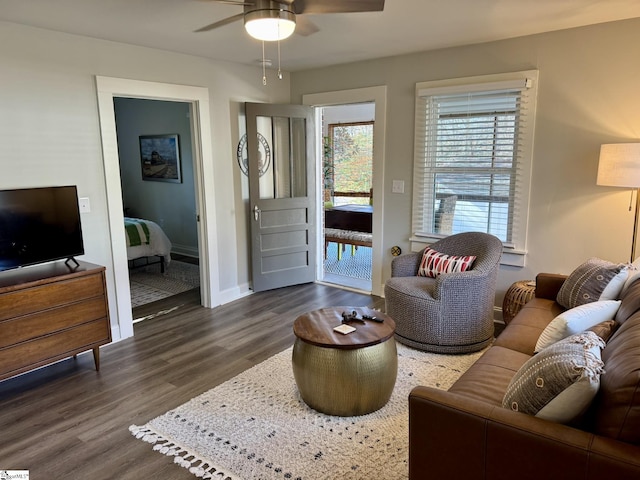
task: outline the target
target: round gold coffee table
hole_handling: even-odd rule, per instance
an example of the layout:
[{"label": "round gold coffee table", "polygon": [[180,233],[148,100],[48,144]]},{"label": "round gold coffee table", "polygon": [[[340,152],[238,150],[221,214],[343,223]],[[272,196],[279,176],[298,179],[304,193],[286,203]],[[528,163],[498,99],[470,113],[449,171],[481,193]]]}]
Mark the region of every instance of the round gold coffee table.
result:
[{"label": "round gold coffee table", "polygon": [[[397,352],[394,338],[395,322],[385,314],[367,308],[353,307],[333,307],[309,312],[297,318],[293,327],[296,338],[293,350],[292,360],[294,377],[303,401],[312,408],[326,414],[340,416],[355,416],[370,413],[382,407],[388,402],[394,387],[397,374]],[[334,327],[341,325],[342,313],[355,311],[360,319],[363,313],[384,319],[382,324],[367,319],[364,323],[354,322],[348,323],[357,329],[353,332],[345,334],[334,331]]]}]

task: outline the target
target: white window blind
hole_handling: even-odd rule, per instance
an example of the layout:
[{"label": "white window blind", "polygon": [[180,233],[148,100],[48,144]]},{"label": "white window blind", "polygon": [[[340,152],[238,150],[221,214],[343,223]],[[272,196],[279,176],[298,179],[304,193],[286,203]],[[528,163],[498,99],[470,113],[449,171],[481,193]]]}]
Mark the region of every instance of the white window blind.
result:
[{"label": "white window blind", "polygon": [[458,79],[455,85],[418,84],[416,91],[416,123],[414,169],[413,230],[415,237],[439,237],[467,231],[481,231],[496,235],[508,247],[524,249],[525,244],[531,162],[531,143],[534,125],[536,72],[519,72],[511,75],[519,77],[484,81],[465,84]]}]

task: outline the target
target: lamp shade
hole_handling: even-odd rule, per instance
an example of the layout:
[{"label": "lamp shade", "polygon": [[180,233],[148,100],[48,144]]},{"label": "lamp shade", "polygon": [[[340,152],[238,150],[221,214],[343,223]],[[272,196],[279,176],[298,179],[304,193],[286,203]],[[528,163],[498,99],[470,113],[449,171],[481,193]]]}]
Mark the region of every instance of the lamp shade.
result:
[{"label": "lamp shade", "polygon": [[266,41],[276,41],[285,39],[293,34],[296,26],[295,15],[292,11],[277,9],[261,9],[247,12],[244,17],[244,23],[246,31],[253,37],[259,40]]},{"label": "lamp shade", "polygon": [[598,168],[597,185],[633,188],[640,188],[640,143],[623,143],[621,144],[603,144],[601,147]]}]

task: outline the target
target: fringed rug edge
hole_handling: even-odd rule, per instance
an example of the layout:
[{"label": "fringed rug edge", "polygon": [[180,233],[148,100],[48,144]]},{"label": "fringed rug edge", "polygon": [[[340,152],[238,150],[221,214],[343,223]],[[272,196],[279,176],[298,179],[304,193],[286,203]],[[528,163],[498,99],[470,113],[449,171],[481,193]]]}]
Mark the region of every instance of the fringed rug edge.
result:
[{"label": "fringed rug edge", "polygon": [[176,441],[161,434],[148,425],[141,426],[131,425],[129,428],[130,433],[136,438],[152,445],[153,445],[153,450],[173,458],[175,463],[186,469],[195,476],[207,480],[219,479],[223,478],[226,480],[244,480],[232,472],[197,455]]}]

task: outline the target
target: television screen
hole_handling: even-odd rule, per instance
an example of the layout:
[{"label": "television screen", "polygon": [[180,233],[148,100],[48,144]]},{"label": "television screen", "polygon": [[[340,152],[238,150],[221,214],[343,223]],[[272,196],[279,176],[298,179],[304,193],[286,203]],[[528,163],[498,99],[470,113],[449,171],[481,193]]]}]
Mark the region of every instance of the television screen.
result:
[{"label": "television screen", "polygon": [[76,186],[59,186],[53,187],[6,190],[0,190],[0,271],[61,259],[70,258],[84,253],[77,193]]}]

